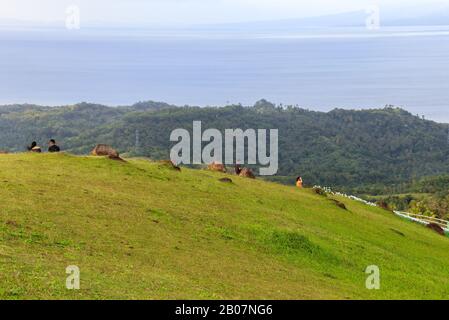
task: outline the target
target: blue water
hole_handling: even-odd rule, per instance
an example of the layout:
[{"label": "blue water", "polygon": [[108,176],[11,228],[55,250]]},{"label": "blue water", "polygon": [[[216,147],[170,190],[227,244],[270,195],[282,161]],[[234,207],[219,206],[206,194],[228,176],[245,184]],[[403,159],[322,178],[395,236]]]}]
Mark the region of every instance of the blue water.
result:
[{"label": "blue water", "polygon": [[252,104],[262,98],[278,103],[297,105],[316,110],[329,110],[335,107],[353,108],[381,107],[387,104],[402,106],[412,112],[439,121],[449,122],[449,32],[407,33],[384,32],[378,36],[362,33],[266,35],[248,35],[195,33],[125,32],[30,30],[0,30],[0,104],[17,103],[31,103],[49,105],[65,105],[84,101],[115,105],[128,105],[140,100],[154,100],[183,105],[224,105],[228,103]]}]

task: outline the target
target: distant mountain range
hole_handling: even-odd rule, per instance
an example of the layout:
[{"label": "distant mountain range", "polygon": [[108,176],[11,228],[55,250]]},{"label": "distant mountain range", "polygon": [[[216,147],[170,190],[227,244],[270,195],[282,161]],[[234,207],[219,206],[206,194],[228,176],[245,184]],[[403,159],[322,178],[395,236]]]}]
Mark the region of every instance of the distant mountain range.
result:
[{"label": "distant mountain range", "polygon": [[[291,32],[306,29],[341,27],[364,27],[368,18],[370,13],[364,10],[329,15],[305,18],[278,20],[241,23],[213,25],[209,26],[212,30],[225,30],[234,31],[238,30],[243,31],[289,31]],[[424,7],[414,7],[401,10],[387,10],[383,11],[381,7],[379,13],[381,26],[445,26],[449,25],[449,6],[433,7],[428,8]]]},{"label": "distant mountain range", "polygon": [[[292,19],[234,23],[211,24],[205,25],[200,24],[188,27],[181,28],[187,30],[232,31],[241,31],[245,32],[258,31],[262,32],[271,31],[297,31],[298,29],[311,28],[352,27],[361,27],[365,26],[369,13],[363,9],[359,11],[345,12],[336,14],[302,18]],[[379,7],[380,11],[380,18],[381,26],[436,26],[449,25],[449,5],[436,5],[432,5],[390,8]],[[8,19],[0,19],[0,27],[9,26],[15,27],[19,26],[26,27],[59,27],[64,26],[64,21],[57,21],[37,22]],[[85,23],[85,27],[105,28],[112,27],[112,25],[105,25],[99,22]],[[132,28],[158,28],[149,26],[141,26],[133,25]],[[120,28],[127,28],[122,24]],[[176,29],[182,29],[178,27]]]}]

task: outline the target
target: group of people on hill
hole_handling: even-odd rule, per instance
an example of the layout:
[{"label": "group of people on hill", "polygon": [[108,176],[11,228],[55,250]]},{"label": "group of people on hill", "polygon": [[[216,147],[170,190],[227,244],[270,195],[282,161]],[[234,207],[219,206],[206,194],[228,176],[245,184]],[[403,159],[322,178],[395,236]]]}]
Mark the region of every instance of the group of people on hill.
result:
[{"label": "group of people on hill", "polygon": [[[56,152],[60,152],[60,148],[56,143],[55,139],[50,139],[48,143],[48,152],[52,153]],[[33,152],[41,153],[42,152],[42,148],[38,146],[36,141],[33,141],[30,146],[27,147],[28,151]],[[301,188],[303,188],[303,180],[301,176],[298,176],[296,180],[296,187]],[[238,175],[242,172],[242,168],[236,164],[235,169],[237,175]]]},{"label": "group of people on hill", "polygon": [[[48,152],[52,153],[56,152],[60,152],[60,147],[57,145],[55,140],[54,139],[50,139],[48,143]],[[33,152],[40,153],[42,152],[42,148],[39,146],[38,146],[36,141],[33,141],[30,146],[26,147],[29,152]]]}]

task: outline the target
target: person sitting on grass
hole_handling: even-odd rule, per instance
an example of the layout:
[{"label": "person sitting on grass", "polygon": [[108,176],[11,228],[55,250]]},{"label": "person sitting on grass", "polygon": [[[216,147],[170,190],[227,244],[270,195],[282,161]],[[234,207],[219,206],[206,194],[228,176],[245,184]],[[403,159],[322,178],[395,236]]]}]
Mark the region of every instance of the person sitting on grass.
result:
[{"label": "person sitting on grass", "polygon": [[235,166],[235,171],[236,175],[240,175],[240,174],[242,170],[241,166],[237,164]]},{"label": "person sitting on grass", "polygon": [[56,152],[60,152],[60,148],[57,144],[56,146],[56,141],[54,139],[50,139],[48,143],[49,146],[48,151],[48,152],[52,153]]},{"label": "person sitting on grass", "polygon": [[299,188],[303,188],[303,182],[302,177],[298,176],[300,177],[297,177],[296,182],[296,186]]},{"label": "person sitting on grass", "polygon": [[27,147],[28,151],[31,152],[41,153],[42,151],[40,147],[38,145],[37,147],[37,142],[35,141],[33,141],[30,146]]}]

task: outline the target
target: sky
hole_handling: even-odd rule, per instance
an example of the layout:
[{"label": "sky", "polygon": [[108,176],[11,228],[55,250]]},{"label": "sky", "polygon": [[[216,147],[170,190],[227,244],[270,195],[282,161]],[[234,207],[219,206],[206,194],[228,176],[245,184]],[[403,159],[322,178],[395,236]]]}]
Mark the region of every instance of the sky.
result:
[{"label": "sky", "polygon": [[222,23],[257,21],[308,17],[352,11],[363,10],[372,5],[377,5],[382,9],[408,7],[421,5],[429,7],[433,4],[449,4],[449,0],[312,0],[308,1],[298,0],[0,0],[0,21],[26,21],[36,23],[49,23],[65,20],[67,7],[74,5],[79,6],[83,23],[90,24],[104,24],[110,26],[175,25]]}]

